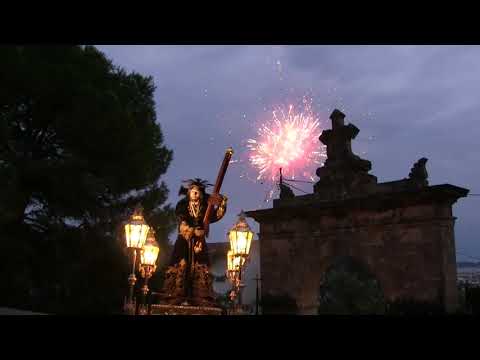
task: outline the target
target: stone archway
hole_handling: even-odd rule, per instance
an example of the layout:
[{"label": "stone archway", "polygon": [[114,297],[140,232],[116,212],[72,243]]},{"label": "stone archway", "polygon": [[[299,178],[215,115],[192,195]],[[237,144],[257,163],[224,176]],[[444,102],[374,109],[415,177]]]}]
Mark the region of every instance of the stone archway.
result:
[{"label": "stone archway", "polygon": [[342,314],[346,315],[357,314],[384,314],[386,308],[384,295],[379,282],[369,269],[360,262],[351,257],[346,256],[336,258],[324,273],[319,290],[319,314]]},{"label": "stone archway", "polygon": [[[334,254],[348,254],[372,263],[372,269],[381,281],[385,297],[391,303],[405,300],[426,303],[439,302],[448,313],[454,311],[458,304],[456,277],[453,205],[459,198],[467,196],[469,190],[448,184],[429,186],[425,157],[413,164],[407,179],[378,183],[376,177],[370,174],[371,163],[354,154],[351,149],[351,141],[358,135],[359,129],[344,122],[345,114],[335,109],[331,115],[332,128],[323,131],[319,139],[327,148],[327,159],[316,172],[320,179],[314,186],[314,194],[307,194],[273,200],[273,208],[246,212],[248,216],[253,218],[260,224],[262,283],[262,293],[285,293],[297,300],[301,314],[316,308],[318,281],[326,264]],[[326,277],[321,289],[323,309],[332,309],[337,313],[353,312],[368,313],[378,313],[377,306],[369,305],[368,297],[361,294],[375,288],[372,282],[339,269]],[[343,310],[338,301],[342,298],[356,298],[355,304],[367,304],[355,307],[350,300],[345,300]],[[351,285],[345,286],[332,285],[342,281]],[[293,238],[298,246],[292,251]],[[302,257],[295,256],[295,252],[304,253]]]}]

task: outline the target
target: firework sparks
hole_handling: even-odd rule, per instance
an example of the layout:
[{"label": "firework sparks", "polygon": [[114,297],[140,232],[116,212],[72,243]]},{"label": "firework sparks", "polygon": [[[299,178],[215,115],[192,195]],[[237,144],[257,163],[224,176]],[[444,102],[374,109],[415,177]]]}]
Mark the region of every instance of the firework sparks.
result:
[{"label": "firework sparks", "polygon": [[257,139],[247,139],[247,146],[250,152],[249,161],[258,172],[257,180],[270,180],[274,182],[281,168],[284,175],[293,179],[297,176],[313,180],[314,164],[322,164],[322,159],[326,157],[324,148],[317,139],[321,133],[320,122],[311,110],[311,107],[306,104],[303,112],[296,112],[291,104],[286,112],[282,107],[272,112],[272,118],[267,122],[261,125],[257,132]]}]

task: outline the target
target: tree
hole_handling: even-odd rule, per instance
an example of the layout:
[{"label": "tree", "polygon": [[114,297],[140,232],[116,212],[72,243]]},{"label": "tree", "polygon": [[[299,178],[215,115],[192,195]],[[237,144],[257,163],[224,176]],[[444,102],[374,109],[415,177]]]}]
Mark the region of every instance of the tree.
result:
[{"label": "tree", "polygon": [[[168,188],[159,179],[165,173],[172,158],[172,151],[165,147],[162,131],[156,119],[153,78],[118,68],[93,46],[5,46],[0,48],[0,221],[3,237],[0,241],[3,271],[12,275],[10,283],[4,285],[8,301],[12,303],[28,302],[27,291],[47,294],[44,304],[54,304],[53,297],[64,303],[67,296],[85,298],[98,290],[105,299],[108,292],[117,291],[122,285],[110,278],[126,265],[121,249],[123,245],[118,226],[130,213],[137,202],[142,202],[147,220],[156,229],[161,246],[168,247],[168,235],[174,226],[172,209],[164,204],[168,196]],[[90,308],[98,306],[98,298],[95,298]]]},{"label": "tree", "polygon": [[382,291],[377,281],[374,276],[370,274],[366,268],[349,257],[343,257],[338,259],[326,272],[320,289],[319,298],[319,314],[385,314],[385,302]]}]

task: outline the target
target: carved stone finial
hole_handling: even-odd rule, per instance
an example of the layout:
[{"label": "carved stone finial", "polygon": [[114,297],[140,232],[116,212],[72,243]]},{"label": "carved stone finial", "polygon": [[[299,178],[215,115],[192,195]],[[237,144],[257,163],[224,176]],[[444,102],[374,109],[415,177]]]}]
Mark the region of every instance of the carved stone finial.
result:
[{"label": "carved stone finial", "polygon": [[280,199],[288,199],[296,197],[290,187],[282,183],[280,185],[279,183],[280,191],[280,196],[279,194]]},{"label": "carved stone finial", "polygon": [[351,141],[358,135],[359,130],[355,125],[351,124],[345,125],[345,115],[340,110],[335,109],[330,116],[332,123],[332,129],[324,130],[318,139],[327,147],[327,159],[322,167],[318,168],[316,172],[320,179],[314,186],[315,193],[324,192],[333,192],[341,194],[345,193],[349,189],[358,189],[359,186],[366,185],[375,184],[377,180],[375,176],[368,174],[371,169],[371,162],[360,158],[352,152]]},{"label": "carved stone finial", "polygon": [[330,116],[330,118],[332,121],[332,129],[336,129],[341,127],[344,126],[344,122],[345,114],[340,111],[341,110],[335,109]]},{"label": "carved stone finial", "polygon": [[420,185],[428,185],[428,173],[426,169],[426,164],[428,160],[428,159],[424,157],[420,159],[413,165],[413,166],[409,174],[409,179]]},{"label": "carved stone finial", "polygon": [[281,200],[286,199],[290,199],[295,197],[295,196],[292,190],[289,186],[284,184],[283,179],[282,168],[280,168],[279,171],[280,176],[279,183],[280,192],[279,197]]}]

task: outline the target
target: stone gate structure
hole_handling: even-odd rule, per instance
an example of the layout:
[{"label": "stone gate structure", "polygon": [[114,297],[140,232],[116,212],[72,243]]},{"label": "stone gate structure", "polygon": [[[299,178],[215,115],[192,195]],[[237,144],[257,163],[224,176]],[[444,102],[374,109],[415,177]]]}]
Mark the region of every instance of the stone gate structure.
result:
[{"label": "stone gate structure", "polygon": [[283,192],[278,199],[273,201],[273,208],[246,212],[260,224],[260,241],[262,292],[265,296],[286,296],[294,300],[298,314],[316,314],[318,310],[318,294],[324,273],[337,257],[349,256],[364,264],[378,280],[387,301],[406,300],[442,304],[447,311],[454,311],[457,305],[456,262],[452,205],[461,197],[465,197],[469,190],[448,184],[429,186],[425,157],[415,163],[407,179],[378,184],[376,177],[370,174],[371,163],[352,153],[351,140],[357,136],[359,129],[352,124],[345,125],[343,112],[336,110],[331,115],[332,129],[323,131],[319,139],[327,148],[327,160],[317,171],[320,180],[316,183],[312,194],[295,196],[290,192]]}]

